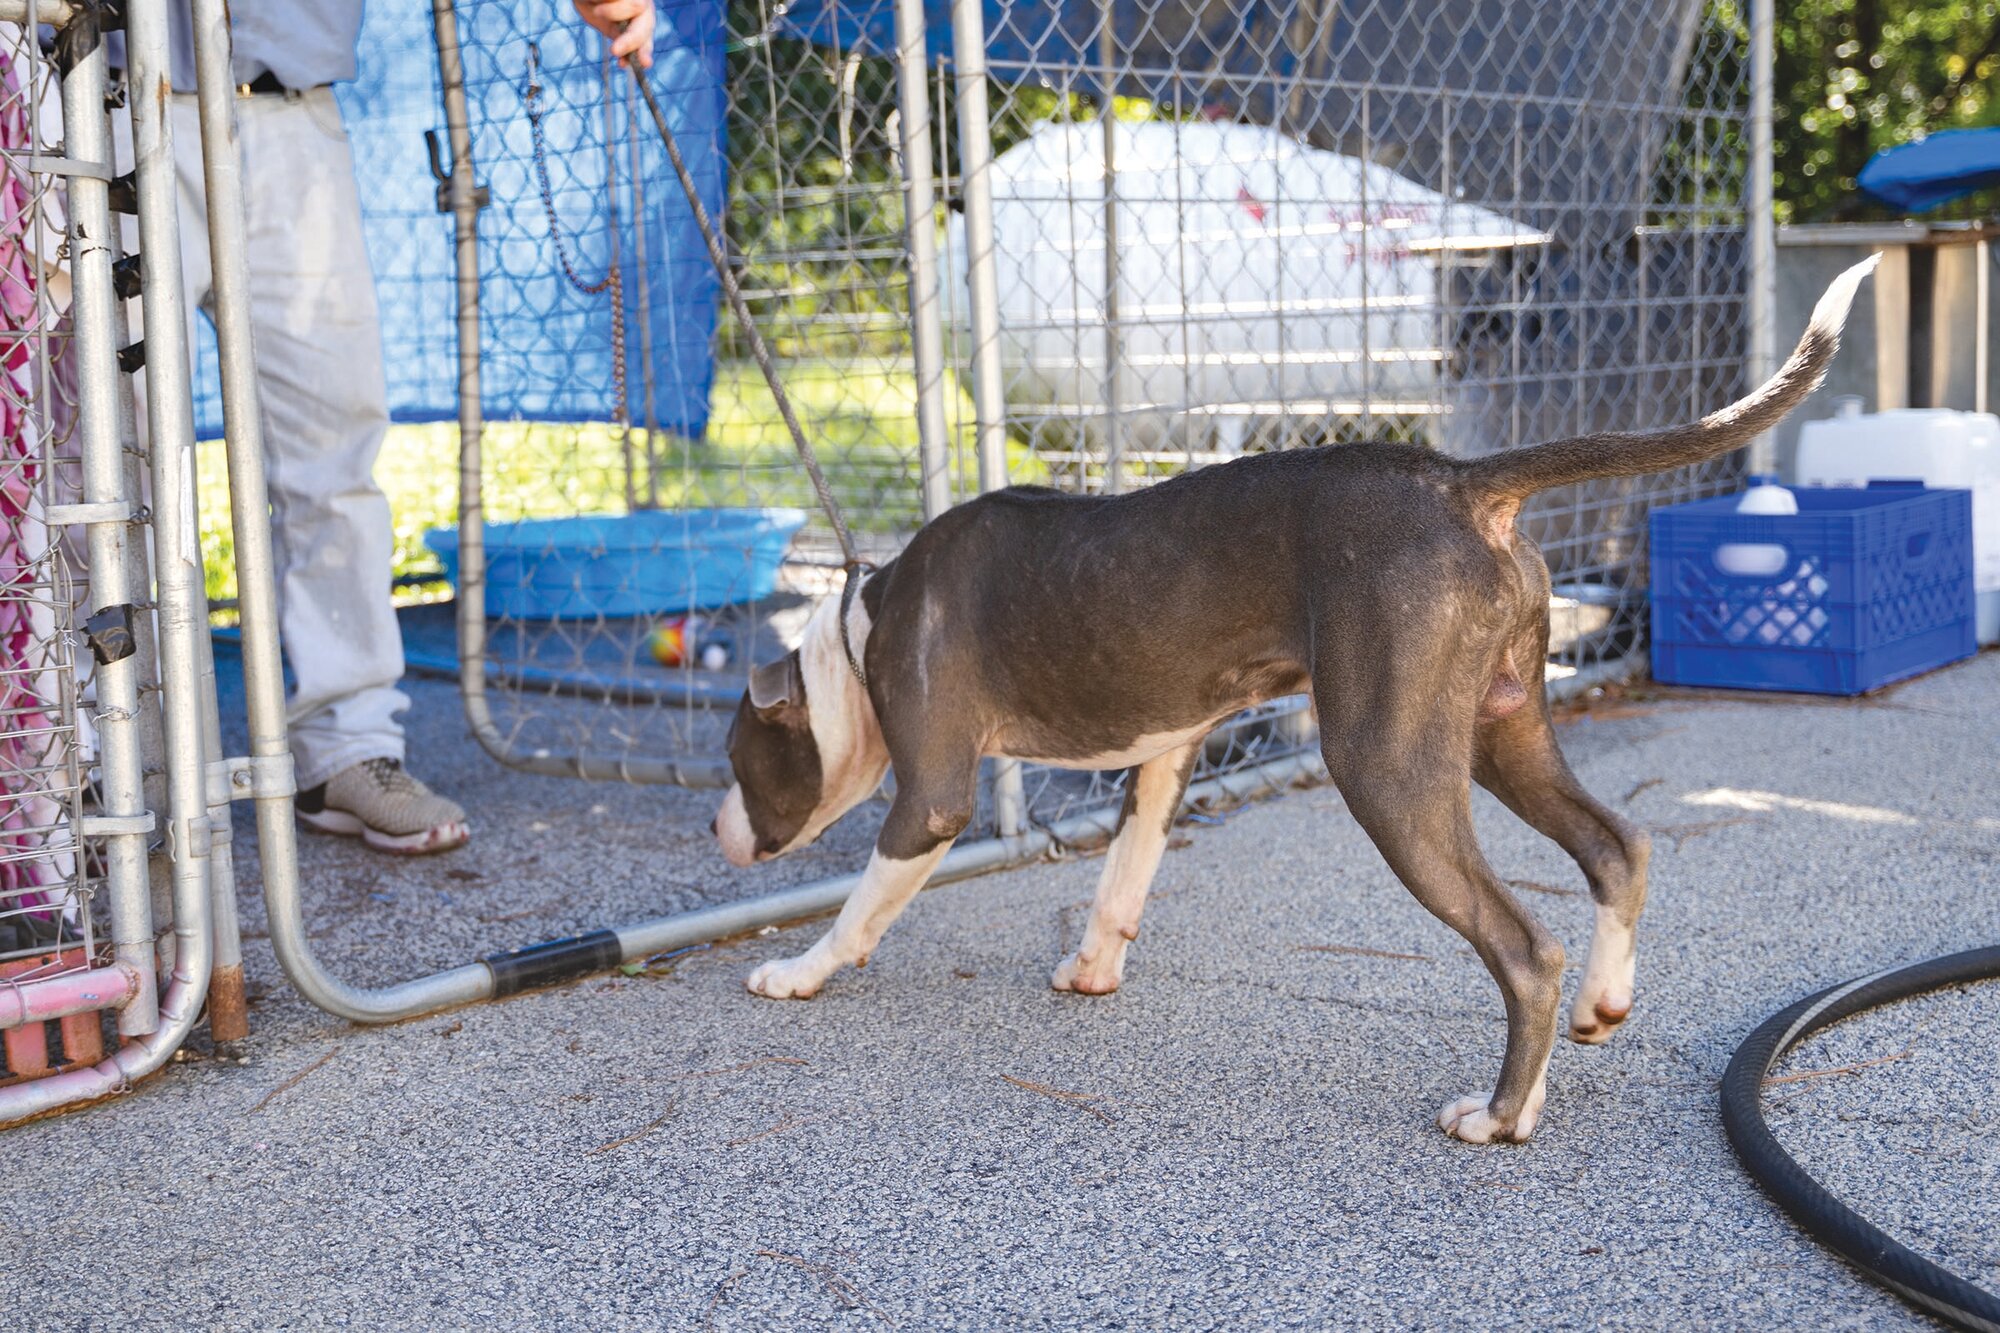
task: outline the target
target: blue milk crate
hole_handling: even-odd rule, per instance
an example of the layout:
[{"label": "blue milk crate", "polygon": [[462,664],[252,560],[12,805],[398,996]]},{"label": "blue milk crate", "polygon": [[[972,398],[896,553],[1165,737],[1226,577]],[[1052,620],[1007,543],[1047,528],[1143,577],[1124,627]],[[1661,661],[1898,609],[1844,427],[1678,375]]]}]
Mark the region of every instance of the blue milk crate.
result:
[{"label": "blue milk crate", "polygon": [[[1796,488],[1797,515],[1739,515],[1735,495],[1656,509],[1651,513],[1652,672],[1657,680],[1674,684],[1854,695],[1968,656],[1975,651],[1971,492],[1928,488],[1913,482],[1876,482],[1865,488]],[[1725,543],[1782,547],[1782,569],[1772,576],[1725,573],[1715,554]]]}]

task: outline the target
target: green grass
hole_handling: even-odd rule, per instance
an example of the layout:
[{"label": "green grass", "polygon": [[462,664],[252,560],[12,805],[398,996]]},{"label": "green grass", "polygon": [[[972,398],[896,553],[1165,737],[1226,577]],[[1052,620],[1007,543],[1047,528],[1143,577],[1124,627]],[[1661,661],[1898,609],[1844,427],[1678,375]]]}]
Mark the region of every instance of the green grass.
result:
[{"label": "green grass", "polygon": [[[909,530],[919,519],[915,377],[904,363],[821,360],[781,364],[783,383],[851,526],[862,531]],[[661,507],[763,505],[815,508],[815,496],[766,384],[753,363],[719,365],[708,432],[699,443],[660,433],[656,438],[657,502]],[[482,446],[482,488],[488,521],[627,511],[625,449],[609,423],[561,424],[505,421],[487,423]],[[458,506],[458,432],[455,423],[391,427],[374,474],[391,502],[395,543],[394,572],[400,577],[435,571],[439,564],[422,542],[427,530],[456,526]],[[233,546],[228,523],[226,470],[221,443],[200,445],[201,528],[211,601],[235,597]],[[947,418],[956,439],[954,493],[971,492],[971,403],[955,377],[947,377]],[[1032,454],[1018,446],[1010,450],[1010,472],[1016,482],[1047,480]],[[638,502],[647,503],[642,431],[633,441]]]}]

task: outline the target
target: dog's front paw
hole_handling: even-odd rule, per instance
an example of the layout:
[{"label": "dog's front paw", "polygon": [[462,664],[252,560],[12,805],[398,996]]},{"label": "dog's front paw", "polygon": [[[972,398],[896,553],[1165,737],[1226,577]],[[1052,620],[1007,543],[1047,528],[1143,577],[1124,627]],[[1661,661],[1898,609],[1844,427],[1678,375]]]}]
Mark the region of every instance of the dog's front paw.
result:
[{"label": "dog's front paw", "polygon": [[1462,1141],[1475,1144],[1499,1142],[1525,1142],[1531,1135],[1539,1115],[1541,1099],[1535,1096],[1511,1125],[1494,1115],[1490,1109],[1491,1093],[1462,1097],[1446,1105],[1438,1114],[1437,1123],[1444,1132]]},{"label": "dog's front paw", "polygon": [[1108,960],[1102,953],[1085,962],[1079,951],[1064,958],[1054,971],[1050,984],[1054,990],[1102,996],[1115,992],[1122,981],[1122,950],[1116,958]]},{"label": "dog's front paw", "polygon": [[773,999],[808,999],[817,994],[829,974],[810,954],[787,959],[772,960],[757,967],[745,980],[745,986],[751,993]]}]

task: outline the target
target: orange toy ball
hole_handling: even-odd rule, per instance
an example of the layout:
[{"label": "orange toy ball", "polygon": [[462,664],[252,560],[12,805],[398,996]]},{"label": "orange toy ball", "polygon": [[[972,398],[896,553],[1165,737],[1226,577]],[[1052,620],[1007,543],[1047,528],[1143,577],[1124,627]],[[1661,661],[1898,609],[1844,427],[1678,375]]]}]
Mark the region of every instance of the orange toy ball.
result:
[{"label": "orange toy ball", "polygon": [[675,617],[658,624],[649,636],[648,645],[654,659],[664,667],[679,667],[687,661],[691,636],[687,617]]}]

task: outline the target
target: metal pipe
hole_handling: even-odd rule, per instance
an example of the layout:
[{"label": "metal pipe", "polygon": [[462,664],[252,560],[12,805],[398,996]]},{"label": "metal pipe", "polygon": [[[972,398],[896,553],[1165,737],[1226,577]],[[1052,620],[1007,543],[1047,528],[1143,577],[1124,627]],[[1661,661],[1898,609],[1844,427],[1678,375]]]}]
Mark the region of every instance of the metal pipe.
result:
[{"label": "metal pipe", "polygon": [[997,257],[992,186],[992,147],[982,0],[953,0],[952,12],[961,185],[966,251],[971,375],[974,410],[978,487],[983,492],[1007,485],[1004,370],[1001,357]]},{"label": "metal pipe", "polygon": [[[1768,378],[1777,362],[1775,228],[1772,115],[1774,79],[1775,0],[1751,0],[1749,171],[1746,226],[1748,233],[1748,383],[1757,384]],[[1775,439],[1767,430],[1748,445],[1752,474],[1773,471]]]},{"label": "metal pipe", "polygon": [[[355,1022],[382,1023],[417,1017],[445,1007],[492,998],[496,994],[495,963],[513,972],[513,960],[541,955],[586,960],[583,966],[570,965],[524,985],[544,984],[619,963],[837,909],[858,885],[861,876],[850,873],[747,900],[643,922],[570,940],[554,941],[386,988],[360,989],[335,980],[320,968],[301,934],[287,970],[304,996],[320,1007]],[[926,885],[934,887],[1030,861],[1050,850],[1111,835],[1119,817],[1118,806],[1105,806],[1011,837],[960,846],[948,853]],[[1215,800],[1241,801],[1325,776],[1317,751],[1294,755],[1192,785],[1183,800],[1186,805]],[[309,966],[295,972],[298,961]]]},{"label": "metal pipe", "polygon": [[[160,643],[167,784],[166,842],[172,862],[176,974],[187,974],[184,954],[202,961],[197,981],[205,995],[210,957],[207,902],[209,839],[199,697],[199,637],[208,634],[198,529],[194,517],[194,433],[187,338],[189,329],[178,237],[178,184],[169,109],[172,94],[165,0],[132,0],[126,20],[142,276],[142,311],[147,360],[147,412],[152,484],[156,598]],[[184,902],[199,904],[191,915],[182,915]]]},{"label": "metal pipe", "polygon": [[[952,16],[961,190],[965,230],[969,338],[978,489],[982,493],[1007,486],[1005,379],[1001,355],[996,239],[992,187],[992,149],[983,0],[953,0]],[[1002,837],[1019,836],[1026,828],[1022,773],[1018,760],[996,760],[993,784],[995,819]]]},{"label": "metal pipe", "polygon": [[[144,542],[130,524],[141,508],[139,492],[128,489],[122,446],[120,384],[116,361],[121,323],[113,275],[115,225],[108,204],[108,182],[81,175],[68,184],[73,347],[78,366],[77,438],[85,504],[124,503],[126,518],[87,525],[91,612],[144,601],[144,583],[130,578]],[[140,980],[133,997],[118,1014],[120,1036],[141,1037],[158,1026],[158,998],[146,833],[112,834],[104,838],[106,891],[114,958]],[[140,732],[140,655],[135,654],[95,667],[101,811],[117,819],[145,814],[143,737]],[[70,152],[108,163],[113,155],[107,106],[108,58],[95,11],[86,11],[65,31],[60,47],[65,147]]]},{"label": "metal pipe", "polygon": [[943,352],[934,177],[923,0],[896,0],[895,13],[902,169],[905,198],[912,344],[916,383],[922,508],[926,521],[950,508],[949,465],[943,397]]},{"label": "metal pipe", "polygon": [[0,1030],[129,1005],[138,995],[142,986],[150,983],[151,976],[120,962],[109,967],[82,970],[38,981],[0,983]]},{"label": "metal pipe", "polygon": [[728,759],[703,755],[680,759],[664,759],[581,753],[559,754],[508,753],[496,756],[512,767],[524,772],[594,781],[616,781],[639,784],[666,784],[701,789],[727,788],[734,779]]},{"label": "metal pipe", "polygon": [[[225,0],[194,0],[191,7],[212,276],[212,298],[218,344],[246,690],[253,758],[289,757],[261,418],[255,375],[241,156],[237,138],[231,41]],[[210,793],[210,817],[215,827],[212,904],[216,950],[210,1000],[212,1037],[218,1041],[239,1040],[248,1034],[233,866],[231,802],[235,795],[225,777]],[[258,790],[260,823],[283,823],[282,833],[259,829],[264,877],[297,877],[289,790]],[[224,763],[215,696],[212,641],[207,633],[201,635],[205,742],[210,766]]]},{"label": "metal pipe", "polygon": [[[631,926],[615,932],[624,958],[630,960],[834,910],[844,902],[862,880],[858,873],[823,880],[758,898]],[[1116,829],[1121,809],[1114,805],[1080,813],[1049,826],[1033,828],[1017,837],[997,839],[952,848],[925,884],[929,889],[1028,862],[1053,849],[1110,836]],[[1193,784],[1183,798],[1183,808],[1209,800],[1246,800],[1305,781],[1323,779],[1325,770],[1317,751],[1295,755]]]},{"label": "metal pipe", "polygon": [[1119,364],[1122,356],[1119,301],[1120,261],[1118,235],[1115,96],[1117,47],[1111,0],[1100,0],[1099,56],[1101,72],[1099,119],[1102,131],[1104,261],[1104,319],[1103,338],[1105,358],[1103,389],[1105,397],[1106,493],[1117,494],[1124,490],[1124,435],[1119,390]]},{"label": "metal pipe", "polygon": [[433,0],[434,27],[451,164],[445,188],[454,223],[454,238],[460,447],[458,528],[460,552],[455,601],[462,706],[470,728],[484,750],[501,763],[512,764],[517,758],[493,719],[486,688],[485,559],[484,555],[481,446],[483,433],[480,367],[479,282],[477,245],[478,191],[474,177],[462,55],[458,41],[454,0]]},{"label": "metal pipe", "polygon": [[[242,949],[233,853],[234,825],[232,803],[235,794],[229,782],[220,729],[218,689],[211,633],[199,635],[199,689],[210,839],[210,924],[213,954],[208,1001],[210,1036],[217,1043],[240,1041],[248,1036],[247,1004],[242,965]],[[239,560],[239,581],[245,567]]]}]

